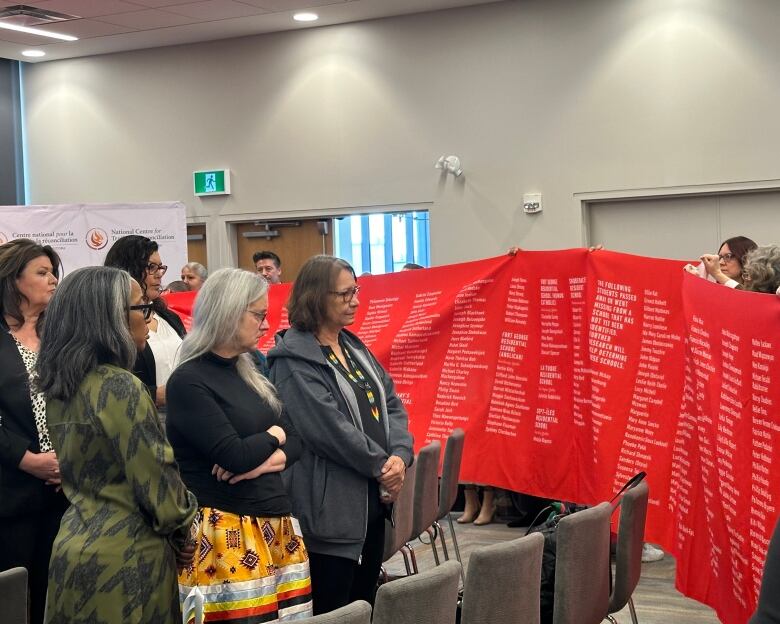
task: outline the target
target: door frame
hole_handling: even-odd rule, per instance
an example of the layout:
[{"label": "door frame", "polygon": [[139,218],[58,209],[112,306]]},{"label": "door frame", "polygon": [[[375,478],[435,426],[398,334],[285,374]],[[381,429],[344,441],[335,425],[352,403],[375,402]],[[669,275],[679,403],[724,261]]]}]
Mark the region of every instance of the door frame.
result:
[{"label": "door frame", "polygon": [[776,191],[780,190],[780,179],[763,180],[676,186],[622,189],[599,191],[576,192],[572,195],[581,216],[582,247],[587,247],[599,242],[591,241],[590,230],[590,207],[591,203],[640,199],[655,199],[669,197],[688,197]]},{"label": "door frame", "polygon": [[[298,210],[275,211],[237,214],[220,215],[212,222],[211,227],[215,229],[224,246],[218,255],[216,248],[214,257],[219,259],[220,267],[229,266],[237,266],[238,261],[237,244],[237,225],[261,221],[329,218],[333,219],[354,214],[370,214],[390,212],[431,211],[434,205],[434,201],[421,201],[419,202],[398,203],[363,206],[329,207]],[[207,243],[209,245],[211,229],[207,223]],[[211,247],[209,247],[209,258],[211,258]]]}]

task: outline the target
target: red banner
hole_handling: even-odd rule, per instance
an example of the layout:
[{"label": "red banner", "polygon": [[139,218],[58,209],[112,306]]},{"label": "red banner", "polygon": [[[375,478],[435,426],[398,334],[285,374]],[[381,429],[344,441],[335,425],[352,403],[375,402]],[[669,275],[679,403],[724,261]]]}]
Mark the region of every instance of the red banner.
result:
[{"label": "red banner", "polygon": [[[780,480],[770,466],[780,435],[780,421],[773,406],[780,404],[775,358],[780,359],[780,340],[776,339],[780,302],[773,296],[735,291],[684,273],[680,261],[653,259],[605,251],[568,250],[551,252],[532,252],[437,268],[361,278],[360,306],[353,328],[389,371],[408,410],[417,448],[462,426],[467,432],[461,478],[537,495],[585,503],[609,499],[624,481],[640,470],[647,470],[651,494],[646,537],[677,556],[677,586],[682,592],[715,608],[722,622],[743,624],[754,609],[769,538],[778,516],[774,499]],[[290,285],[271,287],[269,318],[271,329],[259,346],[265,351],[273,345],[273,333],[288,324],[284,308]],[[193,295],[170,295],[171,308],[187,317]]]}]

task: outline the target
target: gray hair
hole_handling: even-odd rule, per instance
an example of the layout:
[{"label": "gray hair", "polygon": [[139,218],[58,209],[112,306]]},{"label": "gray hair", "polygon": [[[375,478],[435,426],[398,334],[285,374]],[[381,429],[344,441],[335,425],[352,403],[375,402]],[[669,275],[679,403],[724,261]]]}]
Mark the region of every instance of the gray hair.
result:
[{"label": "gray hair", "polygon": [[187,268],[198,276],[201,280],[205,281],[208,276],[208,272],[205,266],[195,261],[186,263],[183,268]]},{"label": "gray hair", "polygon": [[745,259],[743,275],[745,281],[744,286],[746,290],[774,294],[780,286],[780,246],[773,245],[759,247],[749,252]]},{"label": "gray hair", "polygon": [[[241,269],[225,268],[217,271],[206,281],[198,293],[193,309],[192,328],[185,338],[181,347],[179,366],[221,347],[232,347],[237,344],[237,339],[241,318],[249,305],[266,294],[268,290],[268,284],[262,276]],[[238,357],[237,370],[240,377],[280,415],[281,405],[273,385],[257,370],[254,357],[249,353],[243,353]]]},{"label": "gray hair", "polygon": [[85,376],[100,364],[111,364],[131,370],[137,356],[137,349],[129,328],[129,309],[132,278],[126,271],[110,267],[91,266],[79,269],[68,275],[59,285],[47,308],[47,315],[41,338],[41,346],[37,361],[37,376],[36,387],[49,400],[57,399],[67,402],[75,396]]}]

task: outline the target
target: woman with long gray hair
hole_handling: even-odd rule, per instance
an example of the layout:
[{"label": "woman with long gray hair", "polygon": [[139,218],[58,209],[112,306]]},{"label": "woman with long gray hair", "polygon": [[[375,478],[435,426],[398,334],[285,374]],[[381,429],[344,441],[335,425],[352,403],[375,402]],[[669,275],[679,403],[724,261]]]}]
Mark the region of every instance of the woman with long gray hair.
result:
[{"label": "woman with long gray hair", "polygon": [[168,381],[168,406],[167,431],[186,484],[198,498],[196,562],[179,574],[181,602],[189,596],[205,596],[204,614],[219,612],[221,622],[245,622],[248,614],[281,621],[312,614],[308,556],[279,473],[300,456],[300,441],[288,422],[273,386],[258,372],[253,355],[260,337],[267,331],[268,285],[260,276],[238,269],[222,269],[211,275],[200,290],[194,304],[192,329],[182,344],[180,363]]},{"label": "woman with long gray hair", "polygon": [[182,482],[153,403],[142,382],[129,372],[139,349],[145,346],[151,303],[143,303],[141,286],[124,271],[108,267],[86,267],[73,272],[60,284],[49,305],[37,364],[38,386],[46,398],[49,433],[58,455],[62,487],[71,505],[63,517],[53,548],[49,572],[47,623],[84,621],[107,622],[156,622],[170,624],[181,621],[176,584],[176,568],[190,563],[193,549],[185,544],[196,509],[195,499]]}]

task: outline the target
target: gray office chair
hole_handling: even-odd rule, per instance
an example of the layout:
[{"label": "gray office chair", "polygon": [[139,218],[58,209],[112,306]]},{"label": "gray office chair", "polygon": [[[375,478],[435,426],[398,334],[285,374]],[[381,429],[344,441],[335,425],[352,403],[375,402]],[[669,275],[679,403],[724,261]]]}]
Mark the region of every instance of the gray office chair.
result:
[{"label": "gray office chair", "polygon": [[370,604],[364,601],[356,601],[345,606],[330,612],[298,620],[307,624],[371,624],[371,616],[372,610]]},{"label": "gray office chair", "polygon": [[454,624],[456,617],[460,564],[454,561],[448,561],[441,565],[414,575],[391,581],[379,587],[376,597],[373,614],[373,624]]},{"label": "gray office chair", "polygon": [[462,563],[454,525],[450,513],[457,497],[460,469],[463,452],[465,432],[458,427],[448,437],[445,448],[439,491],[439,505],[437,517],[434,527],[440,539],[445,560],[450,560],[444,532],[440,521],[447,518],[456,558],[458,562]]},{"label": "gray office chair", "polygon": [[461,624],[540,624],[540,581],[544,538],[541,533],[533,533],[518,539],[479,548],[471,554],[464,588],[461,615]]},{"label": "gray office chair", "polygon": [[2,624],[27,624],[28,620],[28,572],[23,566],[0,572],[0,605],[2,605]]},{"label": "gray office chair", "polygon": [[[416,461],[406,471],[404,482],[397,499],[393,506],[393,523],[387,520],[385,524],[385,536],[383,562],[387,562],[394,554],[401,551],[408,575],[413,573],[410,561],[410,549],[408,544],[413,537],[412,533],[416,468]],[[383,567],[383,576],[386,583],[388,579]]]},{"label": "gray office chair", "polygon": [[565,517],[560,520],[557,531],[556,570],[554,594],[553,624],[598,624],[607,618],[610,592],[610,521],[612,507],[607,501],[596,506]]},{"label": "gray office chair", "polygon": [[[438,471],[441,446],[440,441],[434,441],[421,449],[416,460],[416,470],[413,511],[412,534],[413,538],[419,537],[424,533],[428,533],[435,562],[438,567],[440,562],[436,545],[436,531],[433,525],[437,518],[439,505],[439,486]],[[410,554],[413,570],[417,572],[417,565],[413,547],[410,543]]]},{"label": "gray office chair", "polygon": [[[649,494],[649,487],[645,480],[624,493],[619,504],[620,514],[617,536],[614,582],[608,610],[611,615],[628,605],[633,624],[638,624],[632,596],[641,576],[641,560]],[[615,618],[610,615],[607,619],[616,624]]]}]

